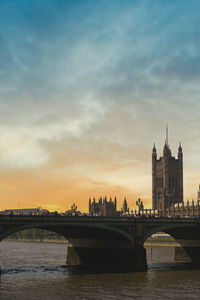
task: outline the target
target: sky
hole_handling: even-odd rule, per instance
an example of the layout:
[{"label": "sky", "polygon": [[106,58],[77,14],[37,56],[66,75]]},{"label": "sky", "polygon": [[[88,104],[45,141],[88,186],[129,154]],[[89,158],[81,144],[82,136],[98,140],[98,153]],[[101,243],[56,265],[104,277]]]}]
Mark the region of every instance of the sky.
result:
[{"label": "sky", "polygon": [[137,198],[141,197],[146,207],[151,207],[151,156],[153,143],[156,143],[158,156],[162,156],[166,123],[169,127],[169,143],[173,155],[177,157],[178,143],[182,142],[184,161],[184,199],[196,200],[198,186],[200,182],[200,140],[199,136],[200,116],[200,0],[185,1],[175,0],[75,0],[0,0],[0,209],[42,207],[50,210],[65,211],[75,202],[79,210],[87,211],[89,197],[110,196],[117,196],[119,210],[125,196],[130,207],[134,209]]}]

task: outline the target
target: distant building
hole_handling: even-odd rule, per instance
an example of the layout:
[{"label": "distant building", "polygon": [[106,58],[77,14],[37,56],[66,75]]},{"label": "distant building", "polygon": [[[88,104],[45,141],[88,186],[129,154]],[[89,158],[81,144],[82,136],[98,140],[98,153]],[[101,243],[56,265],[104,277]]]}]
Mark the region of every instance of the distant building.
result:
[{"label": "distant building", "polygon": [[41,209],[40,207],[36,208],[32,208],[18,209],[7,209],[3,211],[0,212],[0,214],[7,215],[13,214],[14,215],[40,215],[44,213],[46,213],[49,211],[45,209]]},{"label": "distant building", "polygon": [[168,144],[168,137],[167,135],[163,151],[163,156],[157,159],[156,149],[155,144],[152,151],[152,206],[153,210],[157,210],[160,215],[164,214],[165,211],[171,206],[177,203],[178,204],[183,203],[183,156],[181,144],[179,145],[178,152],[178,159],[172,156],[170,148]]},{"label": "distant building", "polygon": [[92,202],[90,197],[89,202],[89,215],[92,216],[118,216],[119,214],[119,212],[117,212],[117,200],[115,196],[114,200],[113,202],[111,197],[109,201],[108,202],[106,195],[105,198],[102,199],[102,197],[100,197],[97,203],[94,197]]}]

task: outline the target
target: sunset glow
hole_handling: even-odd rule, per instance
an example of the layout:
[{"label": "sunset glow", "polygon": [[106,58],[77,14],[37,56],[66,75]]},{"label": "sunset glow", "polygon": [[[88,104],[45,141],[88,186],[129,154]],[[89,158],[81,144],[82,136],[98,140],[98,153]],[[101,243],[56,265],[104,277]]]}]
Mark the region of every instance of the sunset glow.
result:
[{"label": "sunset glow", "polygon": [[141,197],[146,207],[151,207],[151,155],[153,143],[156,143],[158,155],[162,155],[165,138],[165,125],[169,123],[169,143],[173,155],[177,157],[178,145],[182,141],[184,161],[184,199],[196,199],[197,189],[200,182],[200,141],[199,137],[200,119],[200,92],[199,17],[200,1],[194,1],[132,1],[106,0],[94,1],[90,0],[64,1],[13,1],[5,0],[0,2],[0,141],[0,209],[13,208],[42,207],[50,210],[66,211],[75,201],[79,210],[88,211],[88,197],[117,196],[119,210],[125,196],[131,209],[135,207],[136,198]]}]

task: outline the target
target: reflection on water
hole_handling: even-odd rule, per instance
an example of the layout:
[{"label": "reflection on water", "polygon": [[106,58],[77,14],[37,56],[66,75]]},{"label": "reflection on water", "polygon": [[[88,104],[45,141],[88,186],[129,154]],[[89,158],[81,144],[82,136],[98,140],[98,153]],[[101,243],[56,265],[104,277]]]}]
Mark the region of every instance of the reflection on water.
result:
[{"label": "reflection on water", "polygon": [[65,266],[67,248],[66,244],[34,243],[5,242],[0,243],[1,250],[0,254],[2,269],[2,274],[0,280],[0,299],[131,299],[135,298],[146,299],[195,299],[199,298],[200,288],[200,267],[196,265],[173,262],[174,255],[174,251],[173,247],[147,247],[147,253],[149,268],[148,272],[127,273],[91,274],[87,274],[80,268],[70,268]]}]

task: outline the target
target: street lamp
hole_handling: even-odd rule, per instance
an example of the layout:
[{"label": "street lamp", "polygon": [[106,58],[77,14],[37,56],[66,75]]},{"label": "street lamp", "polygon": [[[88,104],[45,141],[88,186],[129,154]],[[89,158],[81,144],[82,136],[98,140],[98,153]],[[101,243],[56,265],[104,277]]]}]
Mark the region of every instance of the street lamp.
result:
[{"label": "street lamp", "polygon": [[136,206],[138,206],[138,214],[140,217],[140,210],[143,210],[144,206],[143,203],[139,197],[138,200],[136,202]]}]

